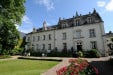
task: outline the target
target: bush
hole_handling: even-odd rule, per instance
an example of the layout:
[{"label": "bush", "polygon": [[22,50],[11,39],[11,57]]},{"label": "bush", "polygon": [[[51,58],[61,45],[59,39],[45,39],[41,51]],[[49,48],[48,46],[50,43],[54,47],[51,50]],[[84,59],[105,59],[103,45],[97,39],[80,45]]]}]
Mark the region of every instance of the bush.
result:
[{"label": "bush", "polygon": [[1,54],[0,59],[4,59],[12,57],[9,55],[2,55]]},{"label": "bush", "polygon": [[22,53],[24,49],[22,48],[15,48],[9,53],[12,55],[18,55],[22,54]]},{"label": "bush", "polygon": [[30,52],[30,55],[33,56],[42,56],[42,52],[32,52],[34,51]]},{"label": "bush", "polygon": [[82,51],[78,51],[77,53],[78,57],[83,57],[83,52]]},{"label": "bush", "polygon": [[85,57],[90,58],[96,58],[100,57],[100,55],[98,51],[99,50],[93,49],[89,51],[84,51],[83,53]]},{"label": "bush", "polygon": [[50,52],[52,53],[48,53],[47,56],[50,57],[72,57],[72,53],[70,52]]}]

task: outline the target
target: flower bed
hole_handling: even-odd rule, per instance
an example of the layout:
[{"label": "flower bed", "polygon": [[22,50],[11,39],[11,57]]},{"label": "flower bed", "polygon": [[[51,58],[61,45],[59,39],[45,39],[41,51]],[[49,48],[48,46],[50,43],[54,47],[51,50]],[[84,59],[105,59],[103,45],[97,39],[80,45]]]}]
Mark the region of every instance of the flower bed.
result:
[{"label": "flower bed", "polygon": [[70,65],[69,66],[65,66],[56,71],[57,75],[98,75],[98,70],[96,68],[89,64],[87,60],[85,60],[78,58],[80,59],[70,59],[69,61]]}]

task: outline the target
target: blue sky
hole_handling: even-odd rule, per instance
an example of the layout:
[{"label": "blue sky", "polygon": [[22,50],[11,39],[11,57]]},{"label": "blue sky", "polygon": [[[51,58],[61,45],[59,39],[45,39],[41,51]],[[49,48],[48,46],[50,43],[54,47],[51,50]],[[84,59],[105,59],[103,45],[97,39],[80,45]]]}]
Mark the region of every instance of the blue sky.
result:
[{"label": "blue sky", "polygon": [[19,26],[19,30],[23,32],[28,33],[32,31],[33,27],[38,28],[42,27],[43,21],[45,20],[47,22],[48,26],[52,25],[56,25],[58,21],[59,17],[64,18],[69,18],[74,17],[72,16],[76,14],[76,11],[80,14],[84,15],[90,13],[88,12],[93,12],[94,7],[98,13],[99,13],[102,18],[104,22],[105,32],[109,32],[110,30],[113,31],[113,0],[26,0],[25,6],[26,8],[26,12],[24,16],[23,17],[21,26]]}]

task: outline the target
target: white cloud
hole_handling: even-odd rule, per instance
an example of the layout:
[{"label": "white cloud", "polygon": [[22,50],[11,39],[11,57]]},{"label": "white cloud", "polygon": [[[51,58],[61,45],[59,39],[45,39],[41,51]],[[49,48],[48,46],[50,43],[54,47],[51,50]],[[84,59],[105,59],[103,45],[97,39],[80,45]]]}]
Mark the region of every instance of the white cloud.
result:
[{"label": "white cloud", "polygon": [[18,30],[22,32],[27,33],[31,32],[33,28],[33,24],[29,17],[26,15],[24,15],[22,19],[22,25],[21,26],[17,26]]},{"label": "white cloud", "polygon": [[105,1],[98,1],[97,3],[98,7],[104,7],[106,3]]},{"label": "white cloud", "polygon": [[105,6],[107,7],[105,7],[107,11],[113,11],[113,0],[112,0]]},{"label": "white cloud", "polygon": [[22,19],[22,21],[28,24],[32,24],[32,23],[28,16],[26,15],[24,15]]},{"label": "white cloud", "polygon": [[35,0],[36,2],[37,3],[46,7],[48,11],[49,10],[53,10],[55,7],[54,6],[54,2],[53,4],[52,0]]},{"label": "white cloud", "polygon": [[97,4],[98,7],[101,7],[105,9],[105,11],[113,11],[113,0],[111,0],[107,3],[105,0],[100,0],[102,1],[98,1]]}]

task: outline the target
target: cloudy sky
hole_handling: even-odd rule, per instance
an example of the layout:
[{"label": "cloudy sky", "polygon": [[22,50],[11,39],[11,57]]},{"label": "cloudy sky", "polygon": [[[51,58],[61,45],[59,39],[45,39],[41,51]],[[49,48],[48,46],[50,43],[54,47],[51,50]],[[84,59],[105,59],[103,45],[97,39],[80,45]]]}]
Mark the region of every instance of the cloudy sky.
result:
[{"label": "cloudy sky", "polygon": [[19,28],[19,30],[23,32],[28,33],[32,31],[33,27],[38,28],[42,27],[43,21],[45,20],[47,22],[48,26],[57,24],[59,17],[64,18],[69,18],[73,17],[76,13],[76,11],[80,14],[84,15],[90,13],[88,12],[93,12],[94,7],[95,8],[102,18],[104,22],[105,32],[109,32],[110,30],[113,31],[113,0],[26,0],[25,6],[26,8],[26,12],[22,20],[22,24]]}]

